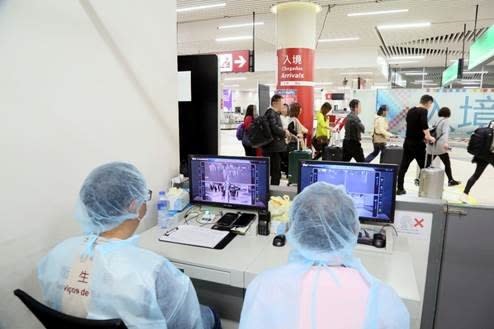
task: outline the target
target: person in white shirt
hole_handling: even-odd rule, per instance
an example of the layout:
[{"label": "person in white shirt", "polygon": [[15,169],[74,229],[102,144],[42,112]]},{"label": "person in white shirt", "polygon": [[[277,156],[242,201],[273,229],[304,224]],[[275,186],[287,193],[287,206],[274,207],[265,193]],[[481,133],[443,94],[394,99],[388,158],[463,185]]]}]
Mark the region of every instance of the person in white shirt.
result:
[{"label": "person in white shirt", "polygon": [[282,121],[283,129],[286,130],[288,129],[288,126],[290,122],[289,111],[289,105],[285,103],[282,108],[280,115],[281,121]]}]

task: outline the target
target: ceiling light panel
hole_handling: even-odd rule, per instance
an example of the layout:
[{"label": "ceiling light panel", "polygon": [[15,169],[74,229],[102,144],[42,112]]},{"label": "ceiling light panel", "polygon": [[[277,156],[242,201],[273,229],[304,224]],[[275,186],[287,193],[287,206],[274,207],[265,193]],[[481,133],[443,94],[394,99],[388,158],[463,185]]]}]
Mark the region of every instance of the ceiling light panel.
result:
[{"label": "ceiling light panel", "polygon": [[192,11],[209,9],[214,8],[218,8],[225,7],[226,5],[226,3],[222,2],[224,3],[218,3],[206,5],[193,6],[189,7],[177,8],[176,11],[178,13],[188,12]]},{"label": "ceiling light panel", "polygon": [[432,23],[428,22],[421,22],[417,23],[413,23],[395,24],[389,24],[377,26],[378,29],[381,30],[400,29],[417,28],[419,28],[430,27]]},{"label": "ceiling light panel", "polygon": [[248,35],[245,36],[227,37],[216,38],[216,41],[219,42],[225,42],[236,41],[247,40],[251,40],[252,38],[252,36]]},{"label": "ceiling light panel", "polygon": [[382,15],[385,14],[392,14],[408,12],[408,9],[395,9],[391,10],[376,11],[368,12],[364,12],[350,13],[346,15],[350,17],[361,16]]},{"label": "ceiling light panel", "polygon": [[255,24],[251,23],[245,23],[226,25],[218,26],[218,29],[229,29],[247,27],[252,27],[253,25],[258,26],[264,25],[264,22],[256,22]]}]

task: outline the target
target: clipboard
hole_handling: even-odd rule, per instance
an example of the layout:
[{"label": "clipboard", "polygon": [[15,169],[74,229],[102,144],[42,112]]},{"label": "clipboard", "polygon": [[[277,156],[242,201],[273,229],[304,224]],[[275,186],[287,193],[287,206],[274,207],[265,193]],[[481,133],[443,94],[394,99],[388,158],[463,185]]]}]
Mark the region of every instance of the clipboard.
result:
[{"label": "clipboard", "polygon": [[202,227],[190,225],[181,225],[165,232],[159,239],[159,241],[165,242],[185,245],[211,249],[215,249],[219,250],[223,249],[235,238],[237,234],[227,231],[220,231]]}]

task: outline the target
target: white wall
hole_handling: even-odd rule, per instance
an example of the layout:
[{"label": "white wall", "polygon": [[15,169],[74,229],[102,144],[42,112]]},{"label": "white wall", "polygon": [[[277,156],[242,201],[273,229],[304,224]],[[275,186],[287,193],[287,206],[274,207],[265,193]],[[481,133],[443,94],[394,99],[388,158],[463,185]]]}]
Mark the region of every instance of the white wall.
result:
[{"label": "white wall", "polygon": [[235,90],[233,93],[233,105],[234,107],[239,106],[241,107],[242,111],[245,111],[248,105],[252,104],[256,105],[258,101],[257,97],[257,92],[253,91],[243,91]]},{"label": "white wall", "polygon": [[[0,180],[0,196],[2,212],[0,219],[0,328],[39,328],[37,322],[11,293],[16,288],[21,288],[37,296],[38,290],[33,271],[41,257],[58,242],[67,237],[80,234],[80,229],[73,217],[74,204],[82,181],[91,169],[105,162],[119,160],[132,162],[145,174],[150,188],[156,191],[167,183],[170,177],[178,172],[178,115],[176,93],[176,26],[175,1],[150,0],[145,2],[128,0],[47,0],[41,1],[19,0],[0,0],[0,155],[1,159]],[[152,210],[142,225],[149,227],[156,220]]]}]

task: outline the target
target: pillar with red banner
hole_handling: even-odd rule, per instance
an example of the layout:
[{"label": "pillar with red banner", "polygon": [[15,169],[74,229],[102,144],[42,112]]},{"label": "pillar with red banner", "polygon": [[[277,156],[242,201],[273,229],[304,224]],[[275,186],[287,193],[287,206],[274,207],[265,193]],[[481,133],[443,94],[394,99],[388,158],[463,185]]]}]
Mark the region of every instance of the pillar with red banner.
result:
[{"label": "pillar with red banner", "polygon": [[316,23],[317,15],[321,9],[319,5],[308,2],[288,2],[275,5],[272,10],[276,17],[277,61],[277,89],[282,91],[285,90],[291,90],[295,91],[295,98],[302,108],[302,112],[299,119],[305,127],[309,130],[308,145],[310,145],[313,131],[314,103],[314,82],[316,31]]}]

